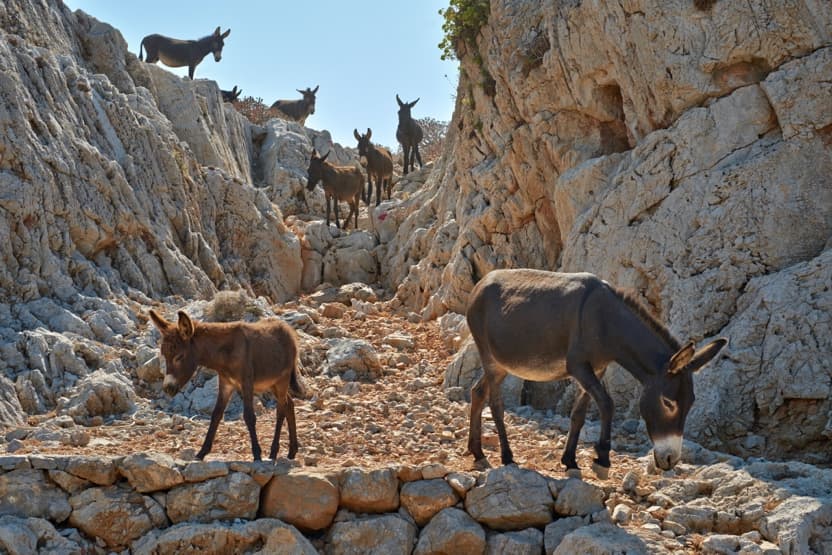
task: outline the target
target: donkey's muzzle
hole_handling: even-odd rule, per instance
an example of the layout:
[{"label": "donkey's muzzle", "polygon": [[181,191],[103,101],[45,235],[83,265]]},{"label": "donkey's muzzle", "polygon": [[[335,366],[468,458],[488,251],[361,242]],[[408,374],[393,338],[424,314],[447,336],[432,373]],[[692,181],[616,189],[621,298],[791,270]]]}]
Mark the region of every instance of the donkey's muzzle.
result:
[{"label": "donkey's muzzle", "polygon": [[681,458],[682,436],[674,436],[665,437],[654,441],[654,446],[653,450],[655,465],[662,470],[671,470]]},{"label": "donkey's muzzle", "polygon": [[216,62],[222,61],[221,60],[221,54],[219,53],[214,53],[214,58]]},{"label": "donkey's muzzle", "polygon": [[175,396],[179,389],[179,385],[177,384],[176,380],[171,377],[173,376],[166,376],[166,377],[163,383],[163,389],[166,394],[171,397]]}]

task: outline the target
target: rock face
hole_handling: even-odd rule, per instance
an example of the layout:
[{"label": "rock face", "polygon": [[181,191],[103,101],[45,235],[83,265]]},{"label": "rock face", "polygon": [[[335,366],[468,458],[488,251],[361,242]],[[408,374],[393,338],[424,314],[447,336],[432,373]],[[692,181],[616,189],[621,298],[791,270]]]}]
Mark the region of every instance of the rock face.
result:
[{"label": "rock face", "polygon": [[[771,10],[763,3],[670,3],[646,0],[617,4],[503,1],[490,2],[489,20],[479,34],[476,53],[463,44],[462,75],[444,159],[409,204],[401,208],[399,232],[387,243],[381,264],[398,300],[427,319],[449,312],[464,313],[468,293],[478,279],[494,268],[527,267],[566,271],[590,271],[623,288],[633,290],[683,340],[723,335],[732,341],[725,355],[696,377],[698,403],[688,419],[690,436],[709,446],[747,456],[797,457],[807,461],[830,460],[832,415],[829,318],[832,217],[829,81],[832,70],[832,12],[819,2],[805,2],[801,10]],[[624,371],[613,367],[606,377],[620,416],[637,417],[637,383]],[[569,411],[572,387],[563,405],[550,405],[560,411]]]}]

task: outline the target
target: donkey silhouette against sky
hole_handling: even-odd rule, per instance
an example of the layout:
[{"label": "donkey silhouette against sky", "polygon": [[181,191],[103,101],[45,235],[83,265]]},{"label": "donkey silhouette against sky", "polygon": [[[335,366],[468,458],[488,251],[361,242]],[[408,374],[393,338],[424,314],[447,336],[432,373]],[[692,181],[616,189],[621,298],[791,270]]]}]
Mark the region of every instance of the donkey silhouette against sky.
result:
[{"label": "donkey silhouette against sky", "polygon": [[422,162],[418,147],[419,143],[423,137],[423,132],[420,126],[411,116],[411,109],[419,100],[419,98],[410,103],[402,102],[397,93],[396,98],[399,106],[398,117],[398,124],[396,135],[397,140],[401,144],[403,152],[403,173],[406,174],[411,170],[415,169],[415,161],[418,161],[420,169],[422,166]]},{"label": "donkey silhouette against sky", "polygon": [[273,103],[270,108],[281,112],[286,118],[304,125],[309,115],[314,114],[315,110],[316,93],[319,88],[319,85],[313,89],[307,88],[305,90],[295,89],[303,95],[302,99],[294,100],[278,100]]},{"label": "donkey silhouette against sky", "polygon": [[225,38],[229,36],[230,29],[221,34],[219,26],[212,34],[197,40],[184,40],[176,39],[157,34],[152,34],[144,37],[140,45],[139,60],[143,60],[142,53],[143,47],[147,52],[147,63],[154,63],[160,60],[166,65],[172,67],[178,67],[189,66],[189,78],[193,79],[195,68],[208,53],[213,53],[216,62],[220,61]]},{"label": "donkey silhouette against sky", "polygon": [[243,416],[250,436],[254,460],[261,460],[261,450],[255,431],[256,419],[253,406],[253,394],[268,391],[274,392],[277,402],[275,431],[269,457],[275,460],[279,447],[279,438],[284,418],[288,423],[289,443],[288,459],[293,459],[298,449],[293,397],[304,398],[306,393],[297,365],[298,348],[295,332],[289,325],[278,319],[264,320],[257,322],[202,323],[194,321],[183,311],[178,311],[178,323],[170,322],[151,309],[149,314],[153,323],[162,333],[161,351],[166,363],[166,373],[163,384],[164,392],[173,397],[191,378],[199,365],[215,370],[218,375],[218,387],[217,398],[205,440],[196,458],[201,460],[210,452],[217,429],[233,390],[240,392],[243,403]]},{"label": "donkey silhouette against sky", "polygon": [[609,362],[615,361],[632,374],[643,386],[639,407],[652,443],[656,466],[665,470],[673,467],[680,458],[685,420],[694,400],[693,374],[714,358],[728,342],[721,337],[696,350],[693,341],[681,345],[661,323],[634,299],[624,294],[590,273],[567,274],[526,269],[490,271],[471,291],[466,319],[481,357],[484,373],[472,387],[468,447],[479,467],[488,466],[481,444],[481,416],[485,401],[489,402],[500,442],[502,464],[514,462],[503,419],[504,411],[500,385],[508,373],[531,381],[550,381],[570,377],[577,381],[581,390],[572,408],[570,428],[561,461],[569,471],[577,471],[576,449],[590,399],[594,400],[600,412],[601,426],[593,469],[603,480],[608,476],[613,402],[600,380]]}]

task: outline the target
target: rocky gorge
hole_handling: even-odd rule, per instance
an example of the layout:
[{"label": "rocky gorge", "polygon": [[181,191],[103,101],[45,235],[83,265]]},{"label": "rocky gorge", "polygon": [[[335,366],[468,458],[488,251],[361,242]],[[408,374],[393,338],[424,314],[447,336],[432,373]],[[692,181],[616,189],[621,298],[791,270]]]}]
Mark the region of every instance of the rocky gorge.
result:
[{"label": "rocky gorge", "polygon": [[[354,156],[322,132],[278,119],[255,126],[222,101],[214,81],[187,81],[137,59],[116,29],[56,0],[7,0],[0,8],[0,385],[0,546],[12,553],[138,552],[517,553],[832,553],[832,324],[832,186],[832,103],[832,11],[823,1],[803,0],[781,8],[766,2],[493,2],[475,44],[463,45],[456,109],[442,159],[396,183],[394,199],[361,214],[358,231],[340,232],[322,223],[323,194],[304,194],[306,164],[312,146],[346,163]],[[476,473],[465,453],[467,391],[480,366],[462,316],[469,289],[492,268],[523,267],[591,271],[634,292],[682,338],[730,337],[728,352],[696,376],[697,401],[688,420],[683,463],[666,474],[651,468],[644,426],[638,419],[637,384],[627,373],[612,367],[604,380],[616,399],[613,471],[608,480],[566,478],[558,460],[575,386],[506,381],[509,433],[522,464]],[[172,400],[162,395],[158,335],[147,320],[148,308],[214,321],[282,317],[299,331],[302,367],[314,395],[298,403],[301,450],[297,462],[252,463],[238,402],[230,407],[212,454],[205,462],[190,461],[204,434],[217,380],[204,372]],[[258,434],[269,438],[275,404],[266,397],[258,406]],[[588,470],[597,424],[585,430],[578,461]],[[486,427],[486,451],[496,464],[496,436]]]}]

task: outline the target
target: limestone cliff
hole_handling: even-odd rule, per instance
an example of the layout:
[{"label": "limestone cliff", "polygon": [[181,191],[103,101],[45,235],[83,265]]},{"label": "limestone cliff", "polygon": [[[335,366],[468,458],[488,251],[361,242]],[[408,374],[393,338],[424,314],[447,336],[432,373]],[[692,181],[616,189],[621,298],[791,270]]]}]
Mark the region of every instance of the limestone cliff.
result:
[{"label": "limestone cliff", "polygon": [[[464,54],[452,131],[444,162],[411,210],[387,252],[392,286],[403,280],[396,297],[428,318],[464,310],[468,292],[478,279],[494,268],[526,266],[554,270],[595,272],[616,285],[633,290],[667,322],[680,339],[725,335],[732,341],[726,356],[697,376],[698,400],[688,421],[688,435],[708,445],[746,455],[797,456],[810,461],[830,461],[832,429],[832,252],[832,148],[832,13],[827,2],[804,0],[777,7],[764,1],[699,3],[691,1],[586,2],[494,0],[474,51]],[[636,414],[632,401],[636,383],[620,369],[607,377],[621,412]],[[559,406],[567,410],[572,396],[567,393]]]}]

